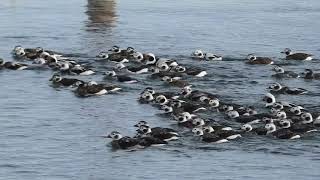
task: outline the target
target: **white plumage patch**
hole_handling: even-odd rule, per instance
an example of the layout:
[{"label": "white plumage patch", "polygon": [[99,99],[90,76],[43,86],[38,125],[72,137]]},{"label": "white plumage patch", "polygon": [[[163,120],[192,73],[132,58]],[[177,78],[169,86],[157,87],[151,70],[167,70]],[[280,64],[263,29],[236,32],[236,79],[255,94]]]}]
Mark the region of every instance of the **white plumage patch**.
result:
[{"label": "white plumage patch", "polygon": [[310,56],[305,59],[306,61],[310,61],[314,58]]},{"label": "white plumage patch", "polygon": [[205,71],[204,71],[200,72],[200,73],[195,76],[197,77],[203,77],[207,75],[207,72]]},{"label": "white plumage patch", "polygon": [[153,144],[150,146],[156,147],[160,147],[165,145],[167,144]]},{"label": "white plumage patch", "polygon": [[220,130],[229,131],[234,130],[230,127],[225,127]]},{"label": "white plumage patch", "polygon": [[176,136],[173,136],[173,137],[166,139],[164,139],[164,141],[168,141],[177,140],[180,138]]},{"label": "white plumage patch", "polygon": [[17,69],[18,70],[23,70],[28,68],[28,66],[23,66]]},{"label": "white plumage patch", "polygon": [[95,72],[91,70],[86,70],[88,71],[85,71],[79,74],[80,75],[81,75],[85,76],[94,74]]},{"label": "white plumage patch", "polygon": [[126,59],[124,59],[119,63],[129,63],[129,60],[125,58]]},{"label": "white plumage patch", "polygon": [[147,73],[148,73],[148,68],[144,68],[140,70],[134,73],[138,74]]},{"label": "white plumage patch", "polygon": [[129,81],[125,81],[124,83],[128,84],[137,83],[139,81],[135,80],[131,80]]},{"label": "white plumage patch", "polygon": [[234,140],[234,139],[242,137],[240,134],[234,134],[236,135],[232,135],[226,138],[229,140]]},{"label": "white plumage patch", "polygon": [[226,139],[221,139],[221,140],[214,142],[219,144],[222,143],[230,142]]},{"label": "white plumage patch", "polygon": [[96,95],[103,95],[107,93],[107,90],[104,89],[100,91],[96,93],[94,94]]},{"label": "white plumage patch", "polygon": [[116,92],[121,90],[122,89],[118,87],[116,88],[115,88],[109,91],[113,92]]},{"label": "white plumage patch", "polygon": [[302,137],[300,135],[296,135],[290,138],[291,139],[298,139]]}]

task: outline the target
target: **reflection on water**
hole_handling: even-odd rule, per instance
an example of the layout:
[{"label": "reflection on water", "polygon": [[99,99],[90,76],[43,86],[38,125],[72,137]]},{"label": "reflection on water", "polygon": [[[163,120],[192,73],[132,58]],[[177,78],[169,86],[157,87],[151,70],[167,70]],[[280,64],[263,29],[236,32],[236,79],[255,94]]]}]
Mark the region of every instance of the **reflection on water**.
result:
[{"label": "reflection on water", "polygon": [[88,20],[85,25],[85,33],[83,38],[85,42],[84,45],[84,49],[86,49],[88,53],[92,53],[95,54],[96,48],[100,50],[112,45],[112,39],[113,33],[111,31],[116,24],[117,15],[116,10],[116,4],[115,0],[88,0],[87,8],[85,12],[88,17]]},{"label": "reflection on water", "polygon": [[88,16],[88,21],[87,26],[89,31],[92,30],[104,30],[109,28],[115,25],[116,15],[115,9],[116,3],[114,0],[88,0],[87,9],[86,13]]}]

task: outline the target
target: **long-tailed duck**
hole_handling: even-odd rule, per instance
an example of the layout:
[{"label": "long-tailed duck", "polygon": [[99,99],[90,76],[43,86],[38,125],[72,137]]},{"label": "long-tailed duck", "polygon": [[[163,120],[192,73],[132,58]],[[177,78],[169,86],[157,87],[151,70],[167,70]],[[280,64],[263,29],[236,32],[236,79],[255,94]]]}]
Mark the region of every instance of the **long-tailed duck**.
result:
[{"label": "long-tailed duck", "polygon": [[292,71],[285,71],[284,68],[283,68],[279,66],[275,66],[273,69],[276,73],[277,74],[273,74],[272,77],[277,78],[298,78],[300,77],[299,74]]},{"label": "long-tailed duck", "polygon": [[282,139],[297,139],[302,137],[300,135],[293,132],[289,129],[287,128],[277,129],[276,125],[272,123],[268,123],[270,124],[266,124],[265,127],[267,130],[267,135],[271,135],[277,138]]},{"label": "long-tailed duck", "polygon": [[138,80],[133,78],[129,76],[123,75],[119,75],[115,73],[117,72],[113,71],[108,71],[104,73],[107,77],[116,77],[119,82],[127,83],[128,84],[140,82]]},{"label": "long-tailed duck", "polygon": [[14,70],[23,70],[28,68],[28,66],[29,65],[20,63],[12,62],[4,62],[6,63],[1,62],[3,63],[3,67],[7,69]]},{"label": "long-tailed duck", "polygon": [[209,143],[224,143],[229,141],[225,138],[219,136],[219,135],[212,133],[206,133],[202,130],[203,129],[199,127],[197,128],[193,128],[192,131],[194,135],[200,137],[202,141]]},{"label": "long-tailed duck", "polygon": [[320,78],[320,73],[315,73],[310,69],[306,69],[304,73],[303,72],[304,76],[303,78],[306,79],[315,79],[319,80]]},{"label": "long-tailed duck", "polygon": [[292,53],[291,49],[287,48],[285,49],[283,49],[285,50],[280,53],[284,53],[286,56],[286,60],[311,60],[314,58],[312,57],[313,55],[305,53]]},{"label": "long-tailed duck", "polygon": [[145,136],[149,136],[165,141],[170,141],[179,139],[178,135],[175,131],[174,133],[168,132],[165,130],[160,129],[156,130],[154,129],[153,131],[149,126],[145,125],[141,125],[137,131],[140,135]]},{"label": "long-tailed duck", "polygon": [[247,63],[250,64],[264,64],[268,65],[269,64],[273,64],[274,62],[271,58],[265,57],[258,57],[253,54],[249,54],[247,57],[247,61],[248,59]]},{"label": "long-tailed duck", "polygon": [[65,86],[79,85],[80,83],[84,83],[84,81],[78,79],[70,78],[64,78],[57,74],[54,74],[50,80],[48,81],[52,81],[55,84]]},{"label": "long-tailed duck", "polygon": [[276,82],[276,83],[271,84],[268,88],[270,91],[270,93],[280,94],[284,94],[297,95],[306,94],[308,91],[306,89],[300,88],[290,88],[286,86],[282,86],[281,84]]}]

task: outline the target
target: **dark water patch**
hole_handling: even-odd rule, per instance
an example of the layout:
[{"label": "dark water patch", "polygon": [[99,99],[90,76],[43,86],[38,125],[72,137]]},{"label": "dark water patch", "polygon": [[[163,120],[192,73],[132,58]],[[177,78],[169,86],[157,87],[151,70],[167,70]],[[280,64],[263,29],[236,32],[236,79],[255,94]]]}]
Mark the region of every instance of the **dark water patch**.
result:
[{"label": "dark water patch", "polygon": [[16,164],[0,164],[0,168],[11,168],[16,169],[17,168],[21,168],[21,166]]}]

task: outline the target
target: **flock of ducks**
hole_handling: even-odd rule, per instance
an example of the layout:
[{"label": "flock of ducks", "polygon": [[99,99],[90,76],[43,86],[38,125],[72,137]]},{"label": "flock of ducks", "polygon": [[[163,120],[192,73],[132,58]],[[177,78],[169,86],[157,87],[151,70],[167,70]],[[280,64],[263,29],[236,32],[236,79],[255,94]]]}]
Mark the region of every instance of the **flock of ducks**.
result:
[{"label": "flock of ducks", "polygon": [[[142,74],[148,74],[149,79],[155,81],[159,80],[170,86],[176,87],[177,91],[165,91],[157,90],[152,87],[146,87],[141,93],[138,100],[141,104],[148,104],[163,112],[163,116],[176,122],[178,128],[152,127],[147,121],[141,121],[134,125],[137,129],[136,134],[131,137],[122,135],[119,131],[113,131],[104,137],[112,139],[111,144],[113,148],[122,149],[142,148],[167,144],[182,137],[192,134],[201,141],[208,143],[224,143],[248,136],[256,135],[267,136],[282,139],[295,139],[303,137],[317,130],[320,126],[320,113],[311,111],[300,104],[299,105],[288,102],[278,101],[277,97],[282,94],[293,95],[302,95],[308,92],[305,88],[288,87],[277,82],[267,87],[268,90],[262,100],[265,104],[265,109],[260,112],[253,106],[232,103],[219,95],[196,89],[188,82],[188,77],[202,78],[207,75],[206,69],[184,65],[175,60],[158,57],[151,53],[141,53],[130,47],[123,49],[115,45],[107,51],[102,52],[97,55],[98,61],[104,61],[112,63],[113,67],[104,72],[98,72],[92,66],[78,62],[67,56],[53,51],[45,50],[41,47],[33,48],[24,48],[20,46],[16,46],[11,53],[17,62],[4,61],[0,58],[0,69],[20,70],[31,69],[42,67],[50,69],[55,72],[50,79],[56,87],[71,87],[73,92],[79,97],[98,96],[106,94],[115,93],[122,90],[121,86],[109,83],[98,83],[94,81],[86,81],[76,78],[70,78],[65,76],[87,76],[100,73],[105,81],[116,81],[121,84],[141,83],[136,77]],[[302,73],[297,73],[285,70],[282,66],[273,65],[273,77],[278,79],[295,78],[302,78],[312,80],[320,80],[320,73],[314,73],[311,69],[307,69]],[[191,55],[191,59],[207,61],[223,61],[223,57],[218,55],[200,50],[195,50]],[[300,53],[294,53],[287,47],[283,52],[286,60],[309,61],[314,57],[310,54]],[[246,63],[265,65],[274,64],[274,59],[266,57],[260,57],[253,54],[248,54]],[[212,118],[222,116],[223,120]],[[23,61],[32,63],[19,63]]]}]

